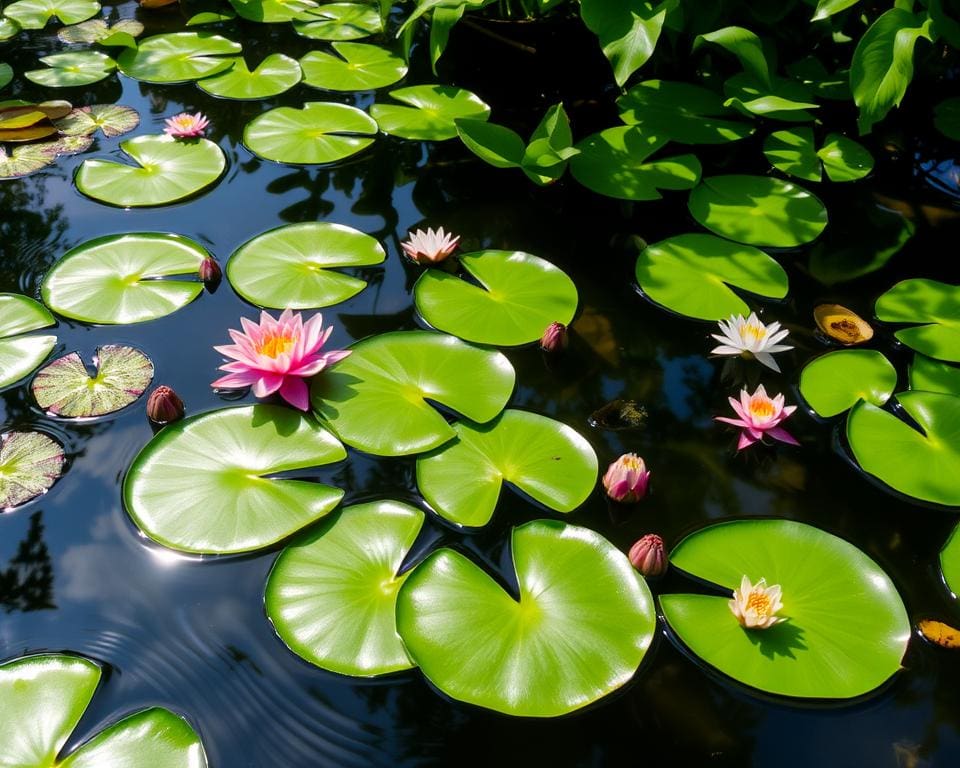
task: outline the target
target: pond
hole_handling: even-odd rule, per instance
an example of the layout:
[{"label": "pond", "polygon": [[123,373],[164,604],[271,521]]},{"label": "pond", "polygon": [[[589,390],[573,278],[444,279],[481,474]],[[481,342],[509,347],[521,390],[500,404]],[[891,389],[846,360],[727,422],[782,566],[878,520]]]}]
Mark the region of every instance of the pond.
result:
[{"label": "pond", "polygon": [[[945,43],[917,48],[924,67],[902,105],[862,136],[851,101],[824,101],[814,130],[818,147],[835,131],[862,145],[842,155],[819,181],[799,180],[794,148],[808,123],[722,108],[739,140],[721,143],[665,142],[611,156],[596,133],[618,124],[617,85],[594,37],[575,15],[535,26],[466,16],[432,74],[426,27],[415,26],[407,74],[384,62],[367,69],[394,71],[384,86],[330,90],[344,73],[328,60],[314,66],[315,88],[299,82],[276,96],[231,101],[188,82],[159,83],[133,40],[99,48],[62,42],[58,23],[15,32],[0,48],[15,77],[0,94],[5,99],[124,105],[139,113],[139,126],[19,178],[0,179],[0,292],[44,301],[56,317],[48,362],[76,351],[87,365],[104,345],[134,346],[153,362],[152,384],[173,387],[191,417],[233,407],[237,425],[220,420],[194,443],[178,438],[203,421],[152,427],[143,397],[109,415],[67,419],[37,404],[33,369],[0,389],[0,433],[39,431],[63,445],[64,473],[47,492],[0,514],[0,660],[64,653],[96,662],[78,669],[90,687],[61,755],[133,712],[159,706],[182,716],[199,737],[210,766],[684,765],[753,766],[947,766],[960,761],[960,657],[916,632],[922,618],[960,625],[960,610],[941,569],[941,552],[957,524],[957,366],[957,327],[958,145],[935,129],[932,106],[959,93],[960,56]],[[313,406],[346,446],[275,395],[250,419],[251,390],[214,390],[231,328],[287,306],[275,284],[227,263],[242,245],[278,227],[311,222],[342,225],[375,238],[350,240],[345,299],[313,304],[333,331],[323,350],[354,350],[314,383]],[[183,300],[144,322],[105,322],[117,287],[79,267],[79,292],[50,290],[50,274],[69,251],[99,238],[130,233],[178,234],[212,255],[226,272],[216,291],[191,282]],[[270,607],[272,589],[338,590],[368,541],[404,563],[402,589],[389,572],[380,587],[395,601],[405,645],[423,669],[338,638],[323,670],[302,656],[327,654],[323,633],[298,645],[296,614]],[[207,116],[206,138],[222,150],[224,168],[166,204],[130,205],[130,196],[155,194],[150,179],[92,178],[91,159],[124,162],[123,141],[164,134],[165,120],[185,111]],[[140,43],[156,35],[202,29],[240,44],[247,67],[280,52],[294,61],[331,47],[284,24],[235,19],[187,28],[193,14],[231,7],[184,3],[150,10],[131,2],[105,3],[99,17],[142,22]],[[391,89],[435,83],[470,91],[462,139],[421,140],[383,133]],[[580,153],[524,167],[491,167],[489,124],[511,127],[524,145],[549,108],[564,103]],[[689,29],[672,37],[629,83],[683,79],[713,90],[740,65],[723,43],[700,41],[691,59]],[[790,331],[774,371],[755,360],[710,355],[731,298]],[[275,161],[247,126],[273,108],[299,110],[307,101],[349,106],[381,120],[365,133],[366,117],[318,117],[292,142],[275,128],[281,153],[319,151],[321,162]],[[727,399],[761,386],[798,408],[783,425],[799,445],[767,439],[737,451],[738,431],[714,418],[735,416]],[[780,573],[787,623],[764,631],[740,629],[725,601],[751,563]],[[846,349],[817,330],[814,309],[842,304],[874,327],[864,367],[806,368]],[[128,62],[93,84],[54,88],[23,77],[50,53],[91,49]],[[502,638],[519,592],[528,627],[558,611],[517,671],[471,662]],[[551,354],[503,318],[524,303],[523,289],[548,298],[531,313],[571,311],[569,347]],[[695,34],[737,23],[776,38],[783,63],[810,51],[784,31],[815,4],[785,3],[782,18],[730,4],[730,14]],[[608,465],[626,452],[640,455],[651,472],[649,492],[635,505],[610,501],[600,480]],[[439,226],[461,237],[454,267],[428,269],[403,255],[409,232]],[[660,535],[676,559],[662,578],[635,578],[623,553],[648,532]],[[722,121],[682,94],[688,112],[671,114],[637,90],[636,120],[662,133],[688,119],[704,129]],[[383,638],[333,595],[305,609],[332,638],[352,629],[375,645]],[[467,423],[454,442],[481,446],[465,457],[445,455],[447,420],[490,422],[519,425],[491,449]],[[396,426],[410,406],[445,416],[435,438]],[[500,491],[473,477],[512,463],[531,476]],[[397,4],[383,32],[362,39],[401,51],[394,34],[411,9]],[[297,547],[332,547],[328,569],[293,562]],[[946,329],[931,345],[894,334],[924,321]],[[100,259],[134,259],[148,247],[135,238]],[[635,421],[608,423],[616,400],[635,402]],[[471,342],[407,342],[438,327]],[[949,385],[931,396],[916,369],[927,365]],[[648,176],[628,172],[652,153],[668,167]],[[508,298],[492,308],[475,297],[484,281]],[[893,286],[920,278],[919,298],[888,296]],[[209,157],[185,157],[183,175],[203,175]],[[310,229],[292,247],[310,248],[333,230]],[[550,579],[561,597],[536,600],[538,579]],[[852,49],[825,47],[831,73]],[[381,401],[363,390],[394,372]],[[204,528],[211,507],[238,517]],[[257,457],[258,471],[231,462],[237,453]],[[143,284],[173,284],[183,265]],[[908,438],[882,419],[895,411]],[[778,521],[750,529],[715,523]],[[186,451],[164,469],[163,451]],[[202,139],[162,144],[203,149]],[[284,508],[310,507],[291,523]]]}]

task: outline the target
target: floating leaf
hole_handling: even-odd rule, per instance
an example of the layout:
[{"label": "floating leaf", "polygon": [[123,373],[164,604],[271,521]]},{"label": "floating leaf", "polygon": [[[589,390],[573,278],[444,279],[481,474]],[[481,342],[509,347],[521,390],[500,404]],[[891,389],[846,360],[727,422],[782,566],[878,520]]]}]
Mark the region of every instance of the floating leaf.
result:
[{"label": "floating leaf", "polygon": [[749,117],[758,116],[769,119],[793,122],[804,122],[812,120],[812,116],[807,110],[816,109],[819,105],[814,102],[810,89],[799,81],[775,77],[771,87],[760,84],[746,72],[729,78],[724,84],[724,92],[728,96],[724,104]]},{"label": "floating leaf", "polygon": [[64,24],[74,24],[84,21],[99,12],[101,8],[100,3],[95,0],[19,0],[4,7],[3,13],[6,17],[14,21],[24,30],[43,29],[51,18],[56,17]]},{"label": "floating leaf", "polygon": [[185,24],[186,27],[214,24],[231,21],[236,18],[236,13],[230,10],[217,10],[197,13],[190,17]]},{"label": "floating leaf", "polygon": [[10,39],[17,35],[20,31],[20,26],[15,20],[0,15],[0,41],[5,41]]},{"label": "floating leaf", "polygon": [[417,85],[394,90],[388,93],[391,98],[408,106],[402,106],[377,102],[370,107],[370,113],[384,133],[406,139],[419,141],[430,140],[435,141],[451,139],[458,136],[456,122],[457,118],[486,119],[490,114],[490,107],[472,92],[451,86],[435,85]]},{"label": "floating leaf", "polygon": [[945,99],[937,104],[934,109],[934,124],[938,131],[945,136],[956,141],[960,141],[960,97],[953,97]]},{"label": "floating leaf", "polygon": [[276,53],[268,56],[251,72],[242,57],[235,57],[231,68],[219,74],[198,81],[198,87],[207,93],[224,98],[239,100],[251,100],[268,98],[285,92],[300,82],[302,75],[300,65],[297,60],[282,54]]},{"label": "floating leaf", "polygon": [[874,350],[840,350],[822,355],[806,365],[801,373],[799,386],[801,394],[813,410],[822,417],[827,418],[837,415],[851,408],[860,400],[879,406],[883,405],[894,392],[897,382],[897,371],[884,355]]},{"label": "floating leaf", "polygon": [[815,306],[814,313],[815,321],[821,332],[831,339],[845,346],[850,346],[864,343],[872,338],[874,334],[872,327],[858,315],[842,305],[829,304]]},{"label": "floating leaf", "polygon": [[940,565],[945,582],[955,597],[960,595],[960,524],[954,529],[940,554]]},{"label": "floating leaf", "polygon": [[937,361],[917,353],[914,358],[909,368],[909,385],[911,390],[918,390],[950,394],[960,396],[960,367]]},{"label": "floating leaf", "polygon": [[332,48],[336,55],[321,51],[311,51],[300,59],[305,84],[311,87],[336,91],[351,91],[372,90],[391,85],[403,78],[407,71],[407,65],[403,58],[380,46],[347,42],[334,42]]},{"label": "floating leaf", "polygon": [[412,668],[396,627],[396,596],[408,574],[398,575],[401,565],[417,537],[425,517],[419,509],[389,500],[346,507],[331,524],[288,546],[276,560],[267,582],[265,599],[267,614],[281,638],[293,652],[318,667],[342,674],[368,677]]},{"label": "floating leaf", "polygon": [[229,0],[231,4],[241,18],[262,23],[282,23],[309,17],[309,13],[318,10],[318,3],[313,0]]},{"label": "floating leaf", "polygon": [[4,148],[0,147],[0,179],[17,178],[31,174],[51,164],[55,159],[55,155],[50,156],[41,154],[33,150],[34,145],[29,144],[15,148],[9,155]]},{"label": "floating leaf", "polygon": [[0,62],[0,89],[5,88],[13,79],[13,68],[8,64]]},{"label": "floating leaf", "polygon": [[304,470],[340,461],[347,456],[341,444],[312,418],[287,407],[265,405],[221,409],[168,425],[137,455],[125,479],[123,491],[127,511],[143,533],[165,546],[180,551],[209,554],[228,554],[253,551],[275,544],[332,511],[343,497],[343,490],[309,480],[271,478],[278,473]]},{"label": "floating leaf", "polygon": [[649,589],[624,556],[595,531],[539,519],[513,530],[511,551],[520,600],[508,595],[493,578],[461,553],[445,548],[434,552],[410,574],[399,592],[396,622],[408,652],[434,686],[455,699],[516,716],[553,717],[579,709],[618,689],[633,677],[654,635],[656,618]]},{"label": "floating leaf", "polygon": [[737,681],[770,694],[803,698],[850,699],[876,689],[898,671],[912,630],[903,604],[889,577],[866,554],[844,540],[809,525],[793,521],[749,519],[718,523],[691,534],[674,547],[669,561],[675,567],[729,591],[740,584],[742,576],[782,586],[783,615],[787,620],[767,629],[744,629],[730,610],[728,597],[699,594],[669,594],[660,596],[661,609],[671,629],[697,658]]},{"label": "floating leaf", "polygon": [[943,622],[929,619],[925,619],[918,622],[917,627],[923,637],[927,640],[942,647],[950,649],[956,649],[960,648],[960,630],[957,629]]},{"label": "floating leaf", "polygon": [[353,40],[381,33],[383,29],[381,17],[376,7],[359,3],[327,3],[303,15],[301,20],[294,20],[293,26],[298,35],[318,40],[340,41]]},{"label": "floating leaf", "polygon": [[263,159],[295,164],[318,164],[334,162],[358,153],[372,144],[377,131],[377,124],[368,114],[354,107],[337,103],[309,102],[300,109],[281,107],[267,111],[251,121],[244,130],[243,141],[249,150]]},{"label": "floating leaf", "polygon": [[241,51],[240,45],[221,36],[208,32],[179,32],[152,36],[140,42],[137,48],[123,50],[117,60],[120,71],[129,77],[148,83],[175,83],[191,81],[217,74],[233,66],[234,59]]},{"label": "floating leaf", "polygon": [[885,322],[908,323],[920,324],[897,331],[895,335],[898,340],[915,350],[936,359],[952,362],[960,362],[960,286],[927,279],[916,279],[902,280],[877,299],[875,310],[877,318]]},{"label": "floating leaf", "polygon": [[822,147],[818,150],[817,155],[822,162],[828,177],[835,182],[844,182],[857,180],[869,174],[873,167],[874,161],[870,152],[859,143],[838,133],[830,133],[826,138]]},{"label": "floating leaf", "polygon": [[23,75],[32,82],[47,87],[72,87],[92,84],[101,81],[113,73],[116,68],[116,63],[111,57],[97,51],[80,51],[54,54],[40,58],[40,62],[46,65],[48,69],[30,70]]},{"label": "floating leaf", "polygon": [[123,33],[135,38],[142,34],[144,27],[140,22],[132,19],[121,19],[111,26],[103,19],[93,19],[81,23],[61,28],[57,33],[58,38],[65,43],[96,43],[106,40],[112,35],[119,33]]},{"label": "floating leaf", "polygon": [[456,432],[426,400],[436,402],[478,423],[489,422],[504,408],[514,388],[515,372],[507,358],[500,353],[471,346],[452,336],[424,331],[386,333],[353,344],[350,356],[312,381],[311,393],[313,407],[345,443],[360,450],[378,455],[393,456],[423,452],[439,446],[456,436]]},{"label": "floating leaf", "polygon": [[18,381],[30,373],[44,361],[55,346],[58,338],[54,335],[23,335],[55,324],[55,319],[43,305],[25,296],[7,293],[0,293],[0,389]]},{"label": "floating leaf", "polygon": [[753,32],[745,28],[737,26],[730,26],[697,36],[694,42],[694,51],[705,42],[713,44],[736,56],[744,70],[750,77],[768,88],[772,87],[772,79],[770,69],[761,39]]},{"label": "floating leaf", "polygon": [[57,130],[52,124],[44,123],[23,128],[19,128],[7,130],[0,130],[0,143],[6,142],[13,143],[30,142],[56,134]]},{"label": "floating leaf", "polygon": [[234,289],[245,299],[256,305],[278,309],[305,309],[325,307],[345,301],[360,292],[367,285],[364,280],[333,270],[337,268],[368,266],[382,263],[386,257],[385,251],[375,238],[344,225],[320,222],[309,222],[283,226],[259,235],[238,248],[227,263],[227,276]]},{"label": "floating leaf", "polygon": [[99,129],[106,138],[114,138],[134,130],[140,123],[139,114],[135,109],[121,105],[109,104],[102,104],[78,108],[62,119],[55,121],[55,125],[62,135],[69,136],[82,136],[93,135]]},{"label": "floating leaf", "polygon": [[0,434],[0,510],[6,510],[21,505],[46,492],[62,474],[64,453],[61,445],[43,433],[14,431]]},{"label": "floating leaf", "polygon": [[764,154],[771,165],[788,175],[808,181],[820,181],[822,177],[821,163],[817,155],[812,128],[804,127],[777,131],[770,134],[764,142]]}]

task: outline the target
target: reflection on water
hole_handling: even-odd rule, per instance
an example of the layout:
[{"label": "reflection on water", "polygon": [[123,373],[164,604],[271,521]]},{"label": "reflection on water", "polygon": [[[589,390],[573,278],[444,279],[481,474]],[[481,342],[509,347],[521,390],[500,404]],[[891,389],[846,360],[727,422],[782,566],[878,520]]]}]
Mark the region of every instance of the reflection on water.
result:
[{"label": "reflection on water", "polygon": [[0,572],[0,603],[8,614],[16,610],[24,612],[55,609],[53,590],[53,570],[49,553],[44,537],[43,513],[39,510],[30,515],[30,524],[26,535],[19,543],[15,555],[10,559],[6,568]]}]

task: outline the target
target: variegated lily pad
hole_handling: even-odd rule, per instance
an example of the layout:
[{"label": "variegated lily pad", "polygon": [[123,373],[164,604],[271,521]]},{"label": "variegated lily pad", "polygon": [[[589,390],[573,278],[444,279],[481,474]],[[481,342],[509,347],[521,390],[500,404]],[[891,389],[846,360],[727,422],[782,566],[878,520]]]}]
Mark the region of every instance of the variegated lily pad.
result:
[{"label": "variegated lily pad", "polygon": [[41,432],[11,431],[0,435],[0,510],[6,510],[21,505],[46,492],[62,474],[64,455],[62,445]]},{"label": "variegated lily pad", "polygon": [[42,156],[30,151],[33,145],[24,145],[13,149],[9,155],[4,148],[0,146],[0,179],[19,178],[35,172],[51,164],[55,158]]},{"label": "variegated lily pad", "polygon": [[57,34],[58,38],[65,43],[95,43],[103,41],[118,33],[125,33],[135,38],[142,34],[144,27],[140,22],[132,19],[124,19],[119,21],[111,26],[104,19],[93,19],[60,29]]},{"label": "variegated lily pad", "polygon": [[125,134],[135,129],[140,123],[139,113],[134,109],[126,106],[110,104],[103,104],[84,107],[73,110],[70,114],[60,120],[55,121],[56,126],[62,135],[69,136],[84,136],[93,135],[99,129],[105,137],[112,138]]}]

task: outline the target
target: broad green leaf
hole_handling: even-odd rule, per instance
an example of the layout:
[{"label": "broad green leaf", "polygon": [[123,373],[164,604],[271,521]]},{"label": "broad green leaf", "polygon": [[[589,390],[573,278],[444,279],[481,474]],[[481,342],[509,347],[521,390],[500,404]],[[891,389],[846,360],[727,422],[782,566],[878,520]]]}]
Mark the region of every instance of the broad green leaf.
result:
[{"label": "broad green leaf", "polygon": [[352,91],[373,90],[392,85],[404,77],[407,71],[407,65],[403,58],[380,46],[349,42],[334,42],[331,47],[336,55],[322,51],[311,51],[300,59],[304,84],[316,88],[337,91]]},{"label": "broad green leaf", "polygon": [[507,127],[491,123],[485,119],[467,118],[458,118],[456,122],[456,130],[461,140],[468,149],[483,160],[496,168],[519,168],[523,162],[526,146],[521,136]]},{"label": "broad green leaf", "polygon": [[263,23],[283,23],[309,17],[310,14],[318,10],[320,4],[312,0],[229,0],[230,4],[241,18],[251,21]]},{"label": "broad green leaf", "polygon": [[452,336],[424,331],[386,333],[358,342],[351,347],[352,354],[312,382],[311,396],[314,409],[346,444],[368,453],[389,456],[407,455],[433,449],[452,439],[456,433],[446,420],[427,400],[437,403],[478,423],[485,423],[495,418],[508,402],[515,383],[515,370],[503,354],[469,345]]},{"label": "broad green leaf", "polygon": [[750,77],[769,89],[773,89],[773,83],[770,68],[760,39],[756,34],[745,28],[736,26],[730,26],[699,36],[694,40],[694,50],[704,42],[712,43],[726,50],[736,56],[744,70]]},{"label": "broad green leaf", "polygon": [[511,555],[520,597],[515,600],[487,573],[462,554],[446,548],[434,552],[410,574],[399,592],[396,623],[409,653],[431,683],[452,698],[511,715],[530,717],[554,717],[582,708],[621,687],[633,677],[653,638],[657,622],[649,589],[624,556],[595,531],[539,519],[513,530]]},{"label": "broad green leaf", "polygon": [[947,0],[951,13],[947,13],[943,6],[943,0],[925,0],[928,12],[934,24],[932,30],[933,36],[942,38],[954,48],[960,47],[960,12],[954,0]]},{"label": "broad green leaf", "polygon": [[810,89],[799,81],[775,77],[771,86],[762,85],[745,72],[729,78],[724,84],[724,91],[727,97],[724,106],[733,108],[747,117],[758,116],[770,119],[792,122],[807,122],[813,119],[808,110],[820,107],[812,99]]},{"label": "broad green leaf", "polygon": [[326,307],[345,301],[360,292],[367,284],[363,280],[335,270],[339,268],[369,266],[382,263],[386,257],[385,251],[375,238],[344,225],[322,222],[308,222],[280,227],[257,236],[238,248],[227,263],[227,276],[234,289],[246,300],[259,306],[280,309],[304,309]]},{"label": "broad green leaf", "polygon": [[241,53],[241,45],[221,36],[208,32],[179,32],[152,36],[140,42],[137,48],[124,50],[117,59],[120,71],[127,76],[149,83],[171,83],[188,82],[217,74],[233,66],[234,58]]},{"label": "broad green leaf", "polygon": [[811,21],[820,21],[858,4],[861,0],[819,0]]},{"label": "broad green leaf", "polygon": [[114,104],[103,104],[77,108],[65,117],[53,122],[62,136],[89,136],[100,130],[106,138],[113,138],[125,134],[135,129],[140,123],[139,114],[132,108]]},{"label": "broad green leaf", "polygon": [[102,42],[117,33],[124,33],[134,38],[142,34],[144,27],[140,22],[130,19],[125,19],[118,21],[111,26],[103,19],[97,18],[71,26],[61,28],[56,35],[60,40],[67,43],[95,43]]},{"label": "broad green leaf", "polygon": [[830,180],[836,182],[844,182],[858,180],[869,174],[873,167],[874,161],[870,152],[859,143],[840,134],[831,133],[826,138],[822,147],[818,150],[817,155],[822,162]]},{"label": "broad green leaf", "polygon": [[232,21],[237,17],[236,13],[230,10],[217,10],[197,13],[190,17],[186,22],[185,26],[189,27],[196,26],[202,26]]},{"label": "broad green leaf", "polygon": [[371,104],[370,113],[384,133],[402,138],[420,141],[427,140],[444,140],[454,138],[458,135],[456,120],[462,118],[485,120],[490,116],[490,107],[472,92],[451,86],[435,85],[419,85],[393,90],[388,95],[393,99],[407,106],[379,103]]},{"label": "broad green leaf", "polygon": [[451,30],[461,18],[466,8],[465,4],[452,8],[437,8],[433,11],[430,24],[429,46],[432,69],[435,76],[437,71],[437,64],[447,45]]},{"label": "broad green leaf", "polygon": [[4,88],[12,81],[14,73],[12,67],[8,64],[0,61],[0,89]]},{"label": "broad green leaf", "polygon": [[55,54],[41,58],[40,62],[46,65],[48,69],[32,70],[24,73],[25,77],[36,84],[47,87],[72,87],[92,84],[104,79],[114,72],[117,63],[110,57],[97,51],[79,51]]},{"label": "broad green leaf", "polygon": [[875,309],[877,318],[885,322],[915,324],[895,332],[896,338],[904,344],[921,353],[936,359],[951,362],[960,362],[960,286],[927,279],[917,279],[902,280],[877,299]]},{"label": "broad green leaf", "polygon": [[0,41],[4,41],[15,37],[20,31],[20,26],[15,20],[0,15]]},{"label": "broad green leaf", "polygon": [[3,10],[4,15],[18,24],[20,28],[28,30],[36,30],[43,29],[51,18],[55,17],[64,24],[75,24],[86,20],[93,16],[101,10],[101,4],[95,0],[18,0],[6,6]]},{"label": "broad green leaf", "polygon": [[396,596],[408,573],[397,575],[423,524],[424,512],[393,500],[349,506],[328,525],[289,545],[278,557],[267,580],[265,600],[267,614],[281,639],[292,651],[314,665],[340,674],[367,677],[400,671],[414,666],[405,650],[396,627]]},{"label": "broad green leaf", "polygon": [[292,164],[320,164],[334,162],[356,154],[372,144],[377,132],[377,124],[368,114],[354,107],[337,103],[308,102],[300,109],[281,107],[270,110],[253,119],[244,129],[243,142],[250,151],[263,159]]},{"label": "broad green leaf", "polygon": [[921,354],[916,353],[909,367],[909,386],[911,390],[917,390],[950,394],[960,397],[960,367],[934,360]]},{"label": "broad green leaf", "polygon": [[124,480],[123,495],[126,509],[141,531],[152,539],[172,549],[193,553],[228,554],[253,551],[272,546],[334,510],[344,493],[340,489],[305,479],[275,478],[271,475],[313,468],[343,460],[347,455],[341,444],[310,417],[283,406],[257,405],[245,407],[220,409],[168,425],[138,454]]},{"label": "broad green leaf", "polygon": [[851,699],[875,690],[899,670],[911,633],[910,622],[901,599],[889,577],[866,554],[844,540],[809,525],[793,521],[748,519],[718,523],[689,535],[674,548],[669,561],[675,567],[731,592],[745,575],[754,583],[763,578],[782,587],[783,615],[787,620],[767,629],[744,629],[729,608],[729,598],[703,594],[661,594],[660,605],[670,628],[698,659],[741,683],[771,694],[810,699]]},{"label": "broad green leaf", "polygon": [[647,0],[581,0],[580,11],[584,24],[597,36],[604,54],[610,62],[617,84],[623,86],[632,74],[651,58],[660,35],[667,11],[678,4],[678,0],[670,0],[656,4]]},{"label": "broad green leaf", "polygon": [[521,161],[521,167],[530,179],[542,186],[552,183],[560,178],[566,170],[567,161],[579,152],[573,145],[573,138],[569,120],[561,102],[548,108],[540,122],[532,134]]},{"label": "broad green leaf", "polygon": [[381,17],[376,8],[363,3],[327,3],[303,15],[300,20],[294,20],[293,26],[297,34],[311,39],[335,41],[355,40],[381,33],[383,29]]},{"label": "broad green leaf", "polygon": [[[44,306],[28,297],[9,293],[0,293],[0,389],[15,383],[30,373],[44,361],[57,343],[56,335],[23,335],[36,330],[55,325],[55,319]],[[3,169],[0,163],[0,176]]]},{"label": "broad green leaf", "polygon": [[940,565],[945,582],[955,597],[960,597],[960,525],[958,525],[951,534],[940,554]]},{"label": "broad green leaf", "polygon": [[937,104],[934,109],[934,124],[938,131],[945,136],[956,141],[960,141],[960,97],[953,97],[945,99]]},{"label": "broad green leaf", "polygon": [[845,412],[861,400],[879,406],[883,405],[893,393],[897,384],[897,371],[884,355],[874,350],[859,349],[834,351],[818,357],[806,365],[801,372],[799,386],[801,395],[815,412],[822,417],[827,418]]},{"label": "broad green leaf", "polygon": [[822,177],[821,163],[816,151],[812,129],[807,127],[776,131],[770,134],[764,142],[763,152],[770,164],[788,175],[808,181],[820,181]]},{"label": "broad green leaf", "polygon": [[255,100],[268,98],[286,92],[300,82],[302,75],[300,65],[297,60],[279,53],[275,53],[264,58],[252,73],[242,57],[235,57],[231,68],[219,74],[199,80],[197,84],[200,89],[215,96],[237,100]]},{"label": "broad green leaf", "polygon": [[[21,505],[46,492],[63,473],[64,453],[61,445],[45,434],[38,432],[12,431],[0,434],[0,512]],[[0,722],[0,736],[4,726]]]}]

